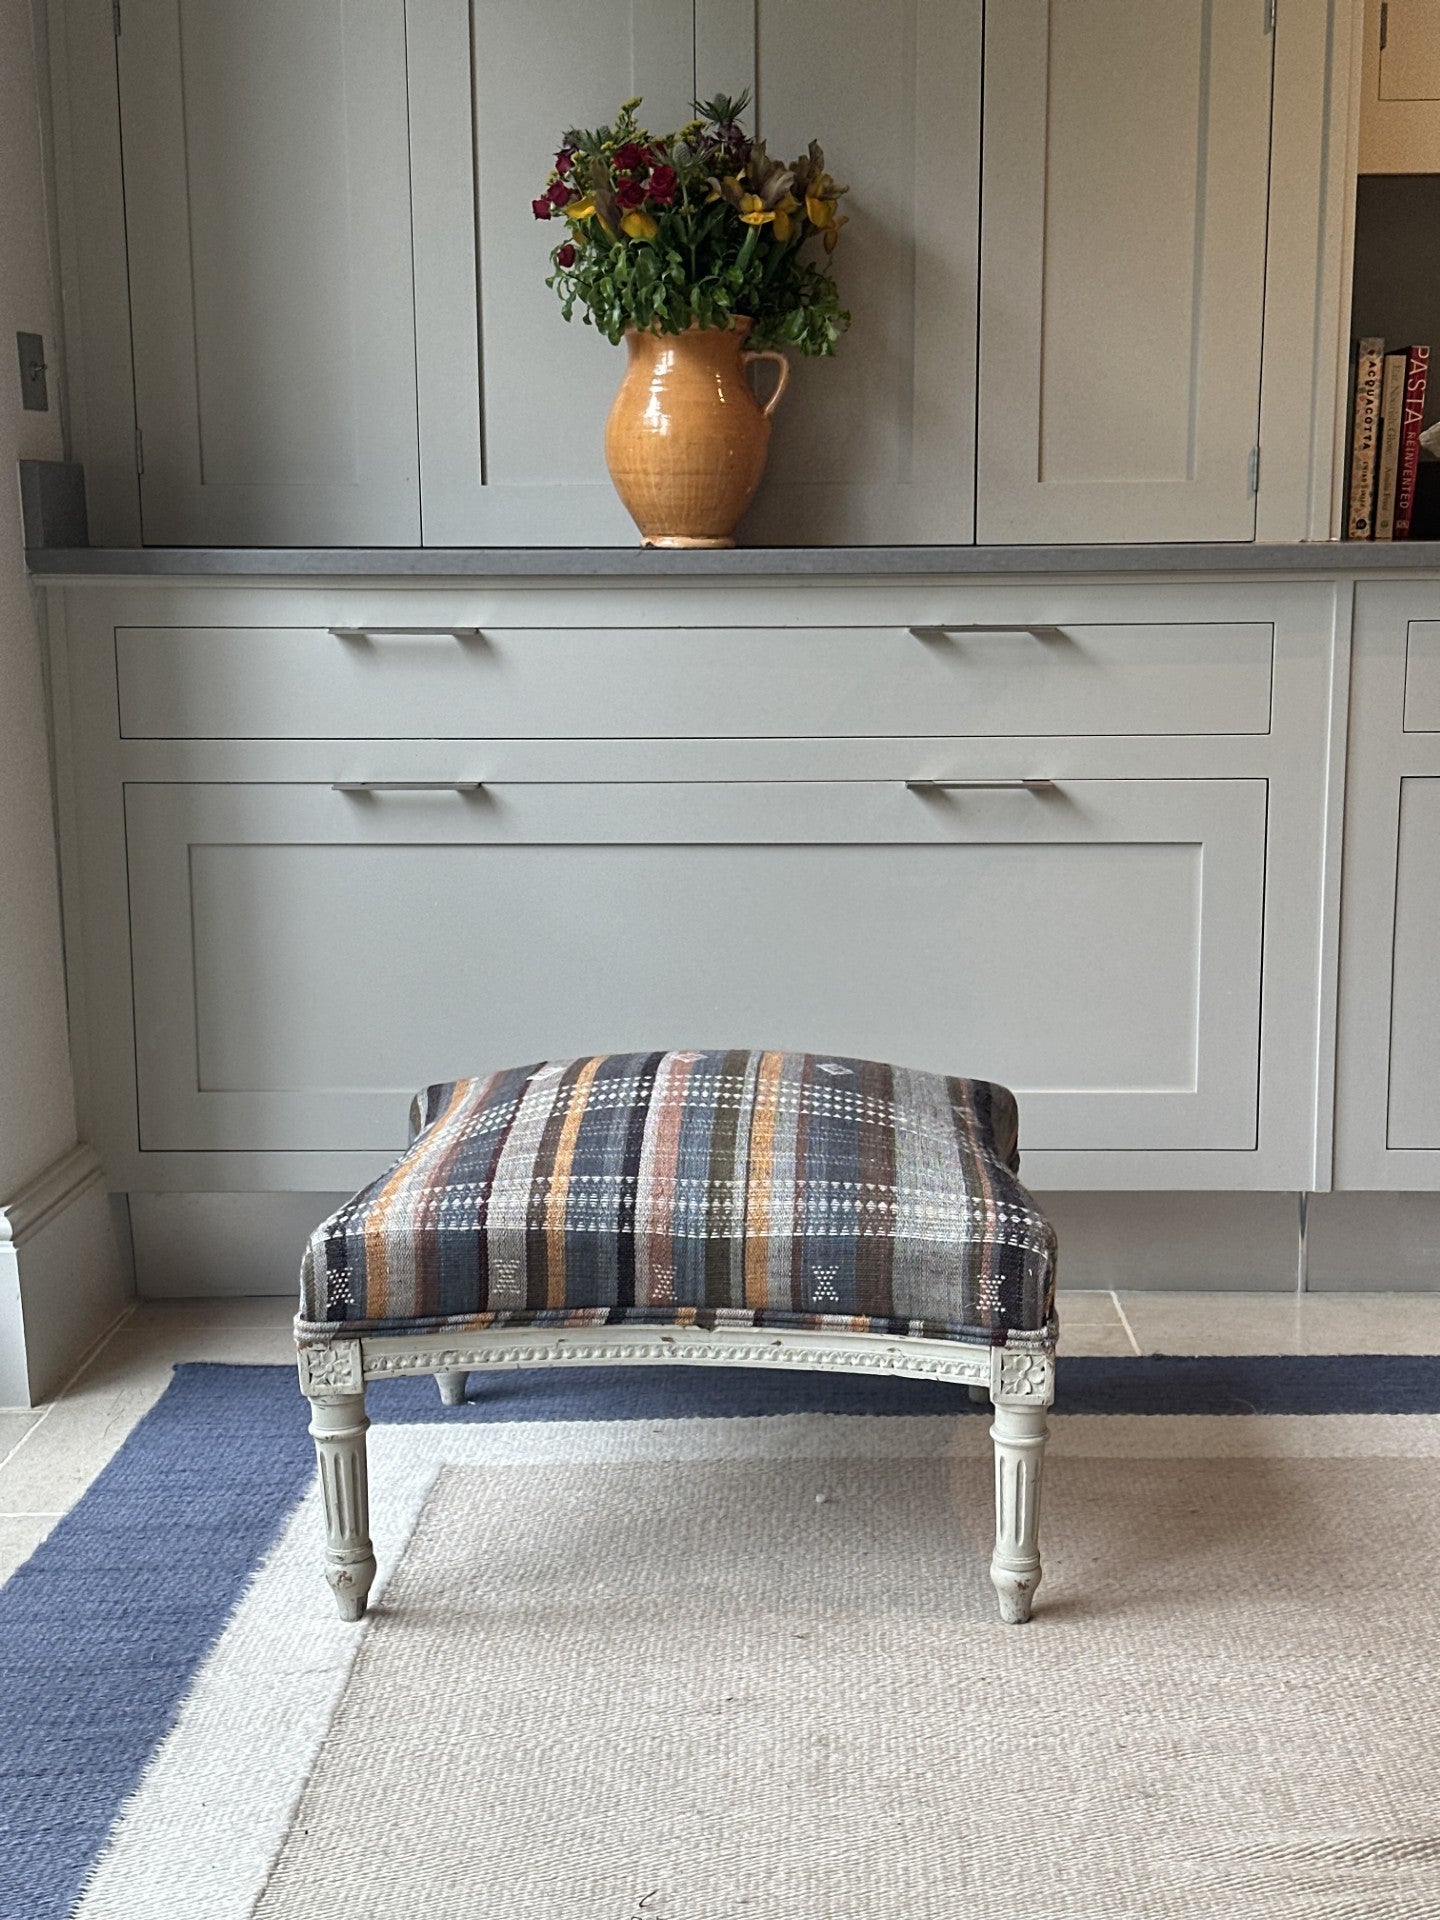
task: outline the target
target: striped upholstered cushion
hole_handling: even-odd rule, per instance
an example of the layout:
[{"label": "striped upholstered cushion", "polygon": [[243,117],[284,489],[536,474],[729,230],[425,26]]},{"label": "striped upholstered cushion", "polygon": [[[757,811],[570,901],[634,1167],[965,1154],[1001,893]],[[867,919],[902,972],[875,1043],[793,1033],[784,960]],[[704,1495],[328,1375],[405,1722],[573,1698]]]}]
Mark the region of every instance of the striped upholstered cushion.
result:
[{"label": "striped upholstered cushion", "polygon": [[393,1168],[316,1230],[304,1259],[299,1337],[331,1338],[340,1330],[463,1330],[503,1324],[626,1322],[822,1327],[1032,1344],[1045,1338],[1054,1300],[1054,1234],[1019,1180],[1015,1099],[1004,1087],[853,1059],[772,1052],[674,1052],[611,1055],[528,1066],[426,1088],[411,1108],[412,1146]]}]

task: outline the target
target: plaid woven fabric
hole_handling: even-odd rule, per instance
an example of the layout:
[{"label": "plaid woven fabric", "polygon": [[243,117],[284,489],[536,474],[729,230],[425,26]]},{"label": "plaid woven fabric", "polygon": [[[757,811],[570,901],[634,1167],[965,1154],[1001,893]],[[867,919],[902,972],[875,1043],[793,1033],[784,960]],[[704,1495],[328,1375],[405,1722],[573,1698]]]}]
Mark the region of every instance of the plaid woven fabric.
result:
[{"label": "plaid woven fabric", "polygon": [[303,1262],[299,1338],[325,1339],[345,1330],[470,1330],[505,1324],[653,1323],[828,1328],[1036,1345],[1050,1337],[1056,1260],[1054,1232],[1017,1178],[1017,1105],[1005,1087],[848,1058],[740,1051],[617,1054],[532,1065],[426,1088],[411,1107],[412,1146],[390,1170],[316,1229]]}]

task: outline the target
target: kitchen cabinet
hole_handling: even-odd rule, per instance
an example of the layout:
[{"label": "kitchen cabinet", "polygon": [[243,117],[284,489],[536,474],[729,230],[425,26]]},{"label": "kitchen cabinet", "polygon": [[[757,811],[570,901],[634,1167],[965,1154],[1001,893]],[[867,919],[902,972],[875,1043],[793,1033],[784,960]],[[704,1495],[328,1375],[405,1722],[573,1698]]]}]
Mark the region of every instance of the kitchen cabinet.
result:
[{"label": "kitchen cabinet", "polygon": [[985,544],[1115,541],[1250,540],[1255,532],[1273,38],[1257,0],[1010,0],[986,10],[977,536]]},{"label": "kitchen cabinet", "polygon": [[404,0],[225,0],[126,0],[116,44],[133,350],[140,517],[147,544],[236,545],[410,544],[420,539]]},{"label": "kitchen cabinet", "polygon": [[1259,0],[1005,0],[900,0],[881,11],[801,0],[427,0],[135,0],[49,0],[72,442],[91,474],[91,528],[102,543],[240,546],[630,546],[636,534],[607,481],[601,444],[622,355],[578,320],[567,327],[545,279],[551,230],[529,212],[565,125],[601,123],[637,94],[651,126],[682,123],[696,94],[751,89],[756,124],[778,154],[818,137],[852,194],[835,266],[854,323],[834,362],[799,362],[775,420],[769,472],[741,533],[756,545],[1119,543],[1324,537],[1332,522],[1333,420],[1341,380],[1342,187],[1330,162],[1349,83],[1342,0],[1269,19]]}]

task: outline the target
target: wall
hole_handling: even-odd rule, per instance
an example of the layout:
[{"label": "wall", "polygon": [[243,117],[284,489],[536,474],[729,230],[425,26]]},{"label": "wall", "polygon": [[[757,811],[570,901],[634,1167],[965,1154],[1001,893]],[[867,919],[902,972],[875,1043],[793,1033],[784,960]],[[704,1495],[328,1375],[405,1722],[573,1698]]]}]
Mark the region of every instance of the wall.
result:
[{"label": "wall", "polygon": [[[1429,344],[1438,357],[1440,347],[1440,175],[1378,175],[1359,178],[1356,204],[1354,282],[1351,330],[1354,337],[1380,336],[1390,348],[1415,343]],[[1425,411],[1426,425],[1440,417],[1440,381],[1432,376]]]},{"label": "wall", "polygon": [[[46,1390],[118,1306],[120,1276],[97,1170],[77,1148],[67,1030],[42,658],[22,550],[17,460],[62,457],[56,342],[34,39],[28,0],[0,0],[0,1404],[22,1402]],[[18,329],[45,335],[51,388],[48,413],[22,411],[14,339]]]}]

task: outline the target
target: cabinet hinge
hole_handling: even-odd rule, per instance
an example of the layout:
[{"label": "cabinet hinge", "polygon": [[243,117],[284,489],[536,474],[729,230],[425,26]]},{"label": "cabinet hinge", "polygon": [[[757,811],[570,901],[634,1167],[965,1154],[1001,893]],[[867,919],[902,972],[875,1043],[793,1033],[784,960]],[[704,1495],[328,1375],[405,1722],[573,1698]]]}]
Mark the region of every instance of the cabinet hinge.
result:
[{"label": "cabinet hinge", "polygon": [[1379,12],[1379,50],[1383,53],[1386,49],[1388,41],[1388,0],[1382,0]]},{"label": "cabinet hinge", "polygon": [[134,437],[135,467],[137,475],[144,475],[143,433],[137,426]]},{"label": "cabinet hinge", "polygon": [[118,39],[122,33],[121,10],[121,0],[112,0],[112,25],[114,37]]},{"label": "cabinet hinge", "polygon": [[1250,451],[1248,459],[1248,488],[1251,495],[1257,495],[1260,471],[1260,448],[1257,444]]}]

